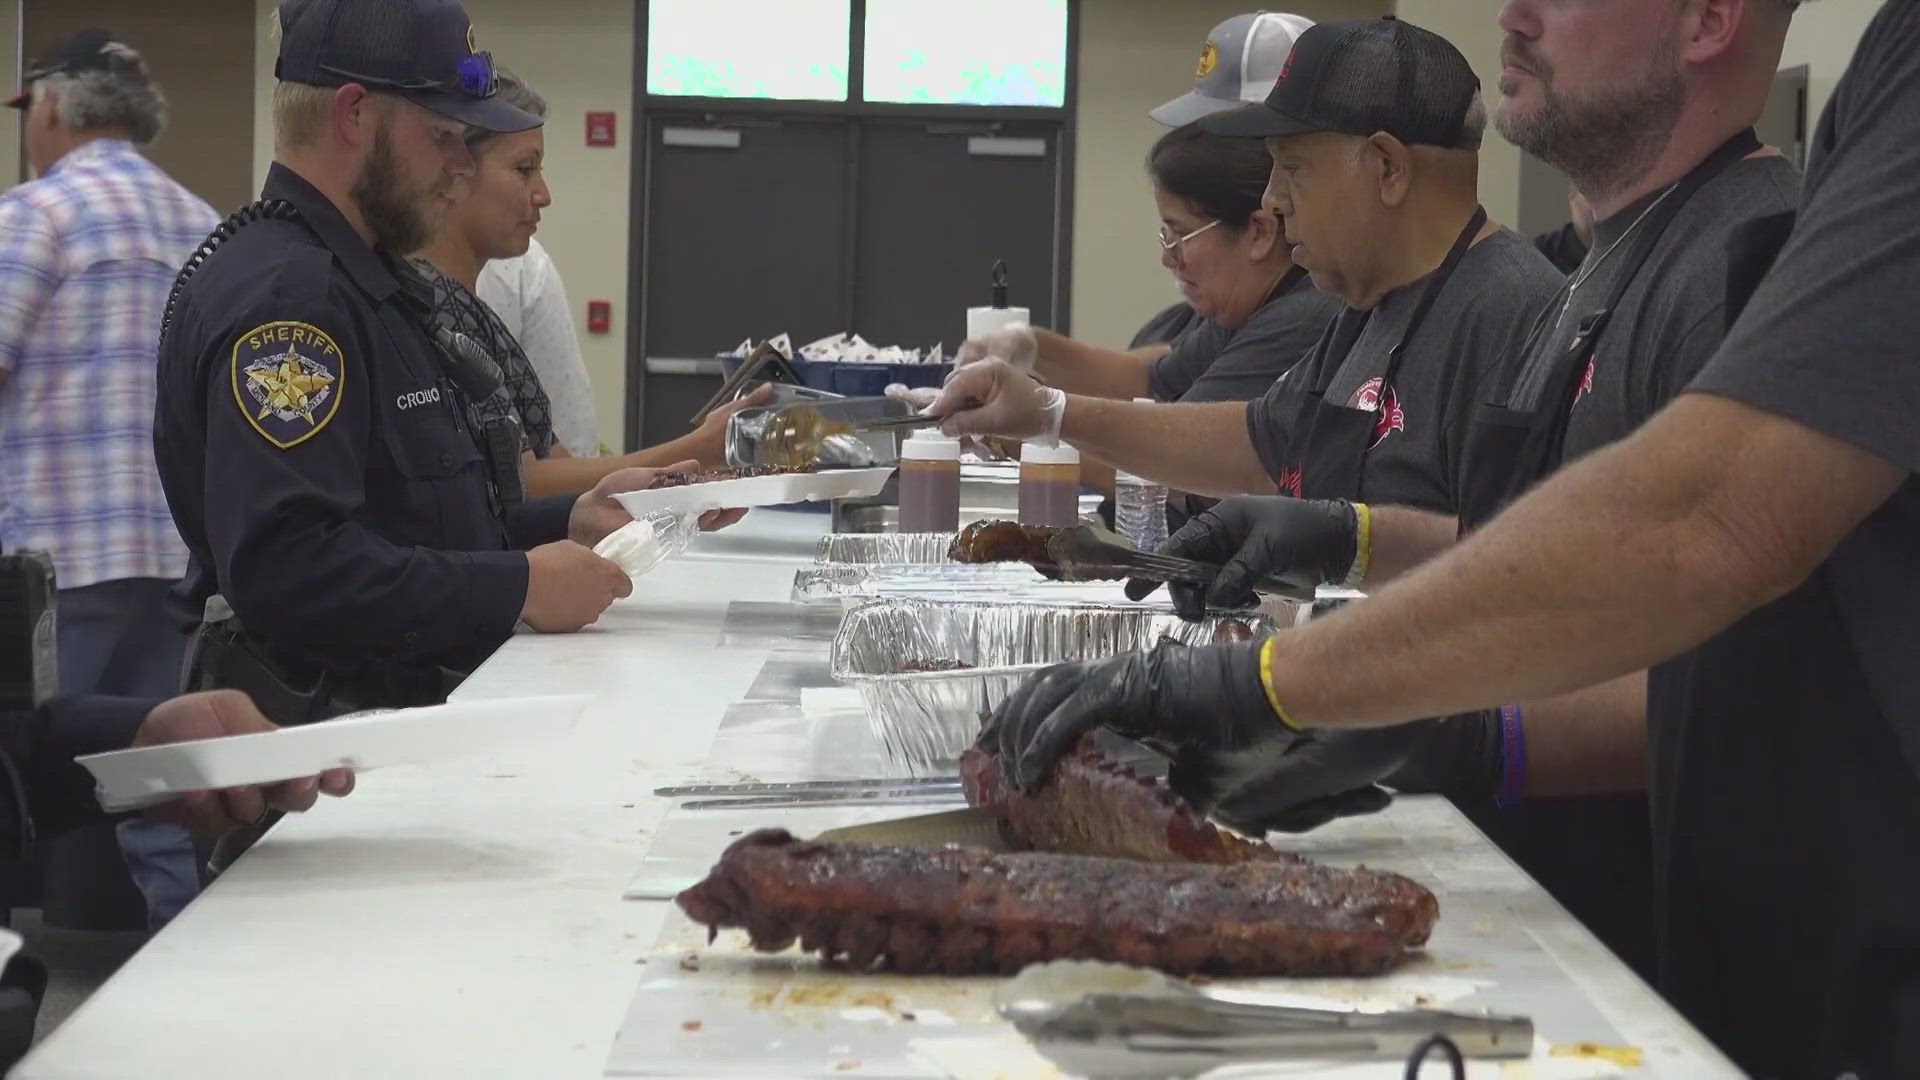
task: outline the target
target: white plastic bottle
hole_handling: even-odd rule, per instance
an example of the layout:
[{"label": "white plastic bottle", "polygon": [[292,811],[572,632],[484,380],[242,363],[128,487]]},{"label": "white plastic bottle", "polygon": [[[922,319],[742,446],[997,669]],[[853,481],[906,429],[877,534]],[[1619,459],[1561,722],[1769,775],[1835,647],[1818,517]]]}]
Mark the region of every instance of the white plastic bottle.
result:
[{"label": "white plastic bottle", "polygon": [[[1168,537],[1166,507],[1168,488],[1116,469],[1114,485],[1116,531],[1130,540],[1139,551],[1154,552]],[[1152,402],[1151,398],[1134,398],[1136,402]]]},{"label": "white plastic bottle", "polygon": [[943,435],[937,429],[916,432],[901,443],[899,482],[899,529],[901,533],[951,532],[958,529],[961,482],[961,447],[959,439]]},{"label": "white plastic bottle", "polygon": [[1018,521],[1024,525],[1071,527],[1079,523],[1078,498],[1080,471],[1080,454],[1069,444],[1050,444],[1043,440],[1030,440],[1022,443],[1018,500],[1019,504]]}]

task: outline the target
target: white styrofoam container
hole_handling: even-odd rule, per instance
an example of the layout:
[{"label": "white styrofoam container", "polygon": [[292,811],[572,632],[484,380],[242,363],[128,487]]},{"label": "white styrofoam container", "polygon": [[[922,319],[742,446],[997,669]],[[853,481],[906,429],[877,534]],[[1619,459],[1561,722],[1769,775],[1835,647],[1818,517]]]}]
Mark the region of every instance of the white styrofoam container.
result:
[{"label": "white styrofoam container", "polygon": [[361,771],[396,764],[443,759],[565,737],[592,699],[590,695],[558,695],[455,703],[366,714],[265,732],[131,748],[84,756],[75,759],[95,776],[101,805],[110,811],[146,806],[179,793],[269,783],[312,775],[337,767]]},{"label": "white styrofoam container", "polygon": [[615,498],[634,518],[653,511],[703,512],[708,510],[761,506],[852,497],[868,497],[878,494],[894,470],[892,466],[874,468],[850,469],[742,478],[615,494]]}]

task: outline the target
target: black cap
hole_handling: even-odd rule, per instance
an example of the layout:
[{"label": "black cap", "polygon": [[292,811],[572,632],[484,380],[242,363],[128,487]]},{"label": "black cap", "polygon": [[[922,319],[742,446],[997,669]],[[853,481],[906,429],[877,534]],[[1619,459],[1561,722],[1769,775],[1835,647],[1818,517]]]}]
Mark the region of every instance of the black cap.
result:
[{"label": "black cap", "polygon": [[496,98],[491,55],[476,50],[471,20],[457,0],[285,0],[278,10],[282,38],[274,74],[282,81],[327,87],[357,83],[370,89],[395,94],[434,112],[489,132],[516,132],[540,126],[543,120]]},{"label": "black cap", "polygon": [[128,54],[129,50],[104,29],[94,28],[83,30],[54,42],[31,62],[23,74],[20,93],[5,103],[11,108],[24,109],[30,102],[32,84],[51,75],[109,69],[112,56]]},{"label": "black cap", "polygon": [[1265,102],[1215,114],[1199,121],[1205,131],[1227,136],[1270,137],[1325,130],[1367,137],[1384,131],[1408,145],[1458,146],[1479,81],[1465,57],[1443,37],[1390,16],[1319,23],[1302,32]]}]

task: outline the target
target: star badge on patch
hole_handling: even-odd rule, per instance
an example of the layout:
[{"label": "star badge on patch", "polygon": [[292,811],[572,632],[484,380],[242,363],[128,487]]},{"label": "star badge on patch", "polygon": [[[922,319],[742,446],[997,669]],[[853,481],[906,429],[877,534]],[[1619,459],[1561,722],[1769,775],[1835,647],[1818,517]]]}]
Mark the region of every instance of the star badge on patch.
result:
[{"label": "star badge on patch", "polygon": [[289,449],[317,435],[336,414],[344,380],[344,356],[330,336],[309,323],[276,320],[241,335],[234,345],[231,370],[235,401],[254,430],[280,449]]}]

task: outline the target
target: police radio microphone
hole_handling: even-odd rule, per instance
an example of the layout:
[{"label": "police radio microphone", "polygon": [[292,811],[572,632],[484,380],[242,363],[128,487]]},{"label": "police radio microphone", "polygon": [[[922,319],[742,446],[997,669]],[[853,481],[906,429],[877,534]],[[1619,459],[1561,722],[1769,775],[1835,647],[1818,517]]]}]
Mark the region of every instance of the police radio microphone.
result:
[{"label": "police radio microphone", "polygon": [[[521,474],[519,459],[523,437],[518,418],[494,417],[480,425],[476,435],[479,446],[486,459],[495,489],[505,510],[510,511],[524,500],[524,480]],[[500,367],[471,337],[436,324],[431,327],[432,336],[447,361],[448,374],[472,402],[483,402],[502,387],[503,379]]]},{"label": "police radio microphone", "polygon": [[54,694],[57,687],[55,605],[55,576],[52,560],[45,552],[32,551],[0,555],[0,712],[29,710],[44,702]]},{"label": "police radio microphone", "polygon": [[449,375],[474,402],[484,401],[503,385],[503,379],[499,366],[471,337],[436,324],[432,328],[432,337],[447,359]]}]

